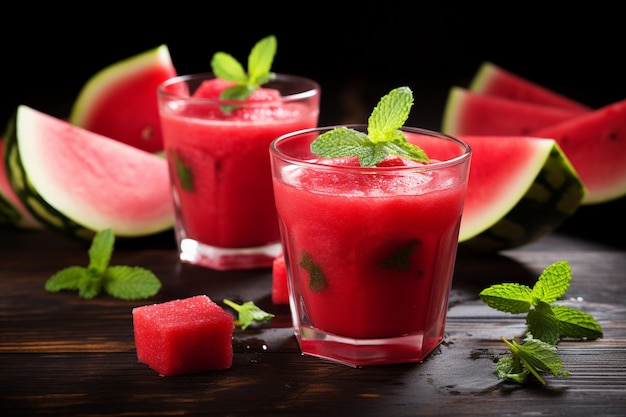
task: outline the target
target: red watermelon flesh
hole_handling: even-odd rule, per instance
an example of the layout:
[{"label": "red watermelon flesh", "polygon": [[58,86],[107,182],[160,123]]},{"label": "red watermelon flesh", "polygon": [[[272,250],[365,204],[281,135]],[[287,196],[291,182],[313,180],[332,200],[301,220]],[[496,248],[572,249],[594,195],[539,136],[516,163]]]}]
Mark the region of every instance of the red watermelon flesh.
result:
[{"label": "red watermelon flesh", "polygon": [[288,283],[284,254],[281,254],[274,259],[272,271],[272,290],[271,297],[274,304],[289,304]]},{"label": "red watermelon flesh", "polygon": [[479,69],[470,84],[469,88],[472,92],[483,95],[495,96],[535,104],[550,106],[569,110],[578,113],[584,113],[592,110],[589,107],[511,72],[504,69],[490,62],[484,62]]},{"label": "red watermelon flesh", "polygon": [[70,123],[152,153],[162,151],[163,147],[156,92],[157,86],[176,74],[167,46],[162,45],[158,47],[108,66],[89,79],[82,89],[71,111],[69,119]]},{"label": "red watermelon flesh", "polygon": [[232,337],[234,326],[233,317],[221,307],[204,294],[187,298],[162,303],[137,307],[132,310],[135,342],[138,360],[164,376],[168,376],[214,370],[223,370],[231,367],[233,358]]},{"label": "red watermelon flesh", "polygon": [[[11,224],[15,226],[30,229],[40,229],[44,227],[40,222],[36,220],[23,204],[15,192],[10,184],[7,174],[4,161],[3,140],[4,139],[0,138],[0,224]],[[4,208],[3,198],[10,207]],[[3,211],[8,210],[8,212]]]},{"label": "red watermelon flesh", "polygon": [[532,184],[546,160],[546,155],[554,145],[554,141],[546,139],[539,139],[535,142],[531,141],[527,137],[475,136],[465,136],[459,137],[468,143],[472,149],[472,160],[468,183],[468,187],[460,231],[459,240],[462,241],[485,229],[512,209]]},{"label": "red watermelon flesh", "polygon": [[604,202],[616,199],[626,195],[626,98],[596,110],[545,128],[532,131],[533,136],[553,138],[558,142],[587,188],[588,192],[584,199],[582,204],[592,204]]},{"label": "red watermelon flesh", "polygon": [[450,91],[444,113],[442,128],[443,132],[454,136],[465,135],[491,135],[518,136],[531,135],[539,129],[553,125],[579,116],[580,112],[564,109],[539,105],[498,97],[481,95],[459,87],[453,87]]}]

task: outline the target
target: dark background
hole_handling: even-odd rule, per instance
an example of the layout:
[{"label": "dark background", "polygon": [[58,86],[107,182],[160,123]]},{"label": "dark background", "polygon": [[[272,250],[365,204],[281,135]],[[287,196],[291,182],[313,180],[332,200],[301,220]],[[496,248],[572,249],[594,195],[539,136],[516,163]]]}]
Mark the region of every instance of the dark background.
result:
[{"label": "dark background", "polygon": [[[481,63],[486,60],[588,105],[598,107],[626,98],[625,21],[616,1],[610,7],[602,2],[564,2],[560,9],[548,2],[497,2],[488,7],[469,2],[412,2],[410,6],[381,2],[369,5],[364,2],[353,8],[336,3],[290,2],[279,6],[271,2],[205,2],[199,7],[180,1],[159,6],[153,2],[147,9],[127,3],[85,3],[81,8],[52,5],[17,4],[2,14],[3,22],[0,28],[0,69],[4,85],[0,99],[0,124],[4,125],[18,104],[24,104],[59,117],[66,117],[81,87],[96,72],[113,63],[162,44],[167,44],[174,64],[180,74],[209,71],[212,54],[219,50],[228,52],[244,63],[253,44],[266,35],[276,34],[279,48],[272,69],[277,72],[298,74],[316,79],[322,87],[320,124],[364,122],[380,97],[396,86],[406,85],[412,88],[416,100],[408,124],[439,130],[448,91],[454,85],[467,86]],[[565,225],[571,229],[585,229],[591,234],[603,233],[600,217],[610,210],[623,212],[623,198],[619,203],[586,208]],[[621,215],[618,228],[624,229]]]},{"label": "dark background", "polygon": [[[595,108],[626,97],[625,63],[626,24],[620,9],[593,2],[577,9],[572,1],[557,9],[545,2],[494,3],[497,7],[478,6],[473,2],[414,2],[409,6],[363,2],[354,9],[335,3],[311,3],[291,2],[276,8],[275,3],[207,2],[199,8],[184,2],[167,3],[162,9],[154,3],[148,8],[130,7],[134,2],[92,4],[86,9],[57,5],[14,4],[11,12],[4,11],[0,33],[2,56],[0,63],[4,87],[0,100],[0,122],[5,122],[18,104],[26,104],[65,117],[79,90],[89,77],[108,65],[161,44],[167,44],[178,73],[209,71],[212,54],[219,50],[229,52],[243,63],[255,41],[269,34],[277,35],[278,49],[273,71],[303,75],[319,80],[323,90],[321,123],[336,123],[351,117],[363,121],[381,96],[394,87],[406,84],[413,89],[416,99],[410,122],[430,128],[438,128],[448,90],[453,85],[466,86],[482,61],[487,60]],[[354,107],[364,108],[355,113]]]}]

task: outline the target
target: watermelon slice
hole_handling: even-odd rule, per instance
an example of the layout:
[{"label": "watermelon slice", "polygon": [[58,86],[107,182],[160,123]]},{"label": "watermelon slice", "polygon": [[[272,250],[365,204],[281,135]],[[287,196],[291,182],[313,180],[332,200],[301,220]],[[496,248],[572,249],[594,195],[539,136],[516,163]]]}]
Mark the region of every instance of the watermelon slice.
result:
[{"label": "watermelon slice", "polygon": [[489,96],[481,95],[460,87],[451,87],[444,112],[442,131],[453,136],[464,135],[487,135],[520,136],[529,135],[538,129],[553,125],[580,115],[580,112],[559,108],[533,104],[526,102],[513,100],[495,96]]},{"label": "watermelon slice", "polygon": [[175,300],[162,303],[137,307],[132,310],[135,343],[138,360],[165,377],[169,376],[213,370],[223,370],[231,367],[233,358],[232,336],[234,327],[232,316],[208,297],[204,295],[199,295],[188,298]]},{"label": "watermelon slice", "polygon": [[4,140],[0,137],[0,224],[5,224],[27,229],[42,229],[43,225],[37,221],[22,203],[10,184],[4,162]]},{"label": "watermelon slice", "polygon": [[115,63],[103,69],[90,78],[80,92],[70,112],[69,121],[73,124],[149,152],[159,152],[163,150],[163,143],[158,111],[156,91],[158,85],[176,74],[167,46],[162,45],[145,52]]},{"label": "watermelon slice", "polygon": [[95,231],[111,227],[117,236],[124,237],[142,236],[164,231],[172,227],[174,218],[167,163],[163,158],[89,131],[23,105],[18,107],[10,134],[5,139],[5,164],[11,185],[22,202],[37,219],[53,229],[84,238],[91,238]]},{"label": "watermelon slice", "polygon": [[554,230],[577,209],[585,193],[585,188],[555,140],[543,138],[486,136],[460,136],[472,149],[472,159],[466,199],[459,236],[459,251],[467,253],[488,253],[517,247],[535,241]]},{"label": "watermelon slice", "polygon": [[473,79],[470,83],[469,90],[476,94],[500,97],[525,102],[555,107],[569,110],[573,112],[581,114],[591,110],[588,106],[557,93],[543,86],[533,82],[500,67],[491,62],[487,61],[482,63]]},{"label": "watermelon slice", "polygon": [[459,87],[452,87],[444,113],[442,131],[453,136],[476,135],[516,136],[523,135],[555,139],[585,185],[587,192],[581,204],[586,205],[611,201],[626,195],[626,99],[595,110],[575,115],[567,114],[568,110],[553,108],[490,96],[481,96]]},{"label": "watermelon slice", "polygon": [[588,191],[583,203],[584,205],[601,203],[617,199],[626,196],[626,99],[608,105],[589,113],[583,114],[575,118],[533,132],[534,136],[554,138],[559,144],[576,170]]}]

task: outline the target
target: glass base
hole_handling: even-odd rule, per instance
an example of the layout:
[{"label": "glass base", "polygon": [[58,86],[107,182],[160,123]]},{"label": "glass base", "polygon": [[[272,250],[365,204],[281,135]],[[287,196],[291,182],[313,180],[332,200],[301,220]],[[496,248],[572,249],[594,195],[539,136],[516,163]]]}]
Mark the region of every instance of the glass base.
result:
[{"label": "glass base", "polygon": [[271,267],[274,259],[283,251],[280,242],[263,246],[248,248],[222,248],[206,245],[189,238],[185,238],[180,241],[179,248],[180,250],[179,257],[182,262],[193,264],[219,270],[248,269],[256,268]]},{"label": "glass base", "polygon": [[443,341],[443,336],[436,338],[424,338],[423,334],[418,334],[392,338],[368,339],[361,339],[347,338],[324,332],[313,328],[301,327],[300,333],[296,332],[296,336],[300,345],[303,354],[309,355],[354,367],[359,367],[371,365],[393,364],[400,363],[421,362]]}]

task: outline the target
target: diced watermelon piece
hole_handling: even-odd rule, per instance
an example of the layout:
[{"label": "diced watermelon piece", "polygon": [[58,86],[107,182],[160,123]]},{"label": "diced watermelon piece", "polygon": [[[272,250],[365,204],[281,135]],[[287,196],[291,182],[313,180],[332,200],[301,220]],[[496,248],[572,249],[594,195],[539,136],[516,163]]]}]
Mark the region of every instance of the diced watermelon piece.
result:
[{"label": "diced watermelon piece", "polygon": [[289,302],[288,285],[286,267],[284,255],[282,253],[274,259],[272,271],[272,302],[275,304],[288,304]]},{"label": "diced watermelon piece", "polygon": [[555,107],[566,109],[579,113],[584,113],[591,110],[588,106],[571,99],[504,69],[490,62],[484,62],[480,67],[470,84],[469,88],[472,92],[483,95],[495,96],[530,103]]},{"label": "diced watermelon piece", "polygon": [[530,135],[534,131],[580,116],[580,112],[559,108],[533,104],[500,97],[480,95],[459,87],[453,87],[450,91],[447,101],[442,126],[442,131],[453,136],[466,135],[487,135],[520,136]]},{"label": "diced watermelon piece", "polygon": [[221,307],[204,294],[187,298],[162,303],[137,307],[132,310],[135,342],[138,360],[164,376],[201,372],[211,370],[223,370],[231,367],[233,358],[232,337],[234,326],[233,317]]}]

